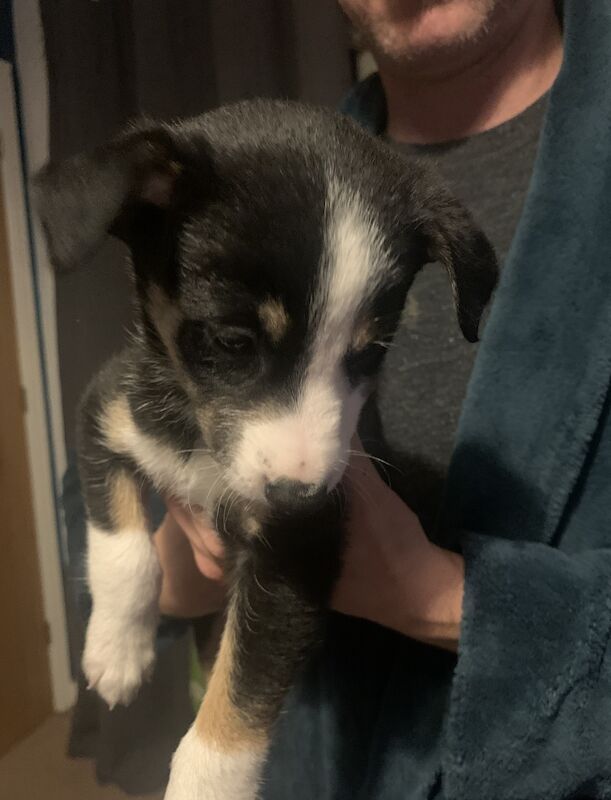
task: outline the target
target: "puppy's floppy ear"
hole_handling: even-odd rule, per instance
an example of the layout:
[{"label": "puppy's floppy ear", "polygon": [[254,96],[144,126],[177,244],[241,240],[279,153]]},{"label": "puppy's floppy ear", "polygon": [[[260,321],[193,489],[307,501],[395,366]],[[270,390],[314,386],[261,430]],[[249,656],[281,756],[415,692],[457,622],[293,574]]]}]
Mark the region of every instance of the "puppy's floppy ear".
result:
[{"label": "puppy's floppy ear", "polygon": [[70,270],[95,250],[106,233],[110,232],[129,243],[129,223],[134,208],[145,207],[161,209],[168,208],[174,203],[178,184],[183,178],[187,167],[185,154],[181,152],[177,141],[169,128],[160,124],[148,123],[130,129],[109,143],[99,147],[88,155],[78,155],[57,165],[48,165],[38,173],[33,182],[35,203],[47,237],[51,260],[58,270]]},{"label": "puppy's floppy ear", "polygon": [[441,262],[447,271],[452,288],[459,325],[466,340],[470,342],[477,342],[479,324],[484,310],[496,285],[498,274],[498,262],[492,245],[473,219],[470,213],[445,189],[440,188],[431,192],[424,211],[420,211],[420,229],[424,233],[427,252],[427,262]]}]

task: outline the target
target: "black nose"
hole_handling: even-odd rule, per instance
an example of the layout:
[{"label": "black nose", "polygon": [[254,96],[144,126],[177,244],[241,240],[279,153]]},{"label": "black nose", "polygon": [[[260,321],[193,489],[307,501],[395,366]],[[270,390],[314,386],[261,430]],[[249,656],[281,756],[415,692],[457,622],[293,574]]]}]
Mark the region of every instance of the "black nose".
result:
[{"label": "black nose", "polygon": [[282,479],[266,485],[265,492],[266,497],[270,504],[279,510],[288,511],[299,511],[320,504],[326,495],[326,488],[293,480]]}]

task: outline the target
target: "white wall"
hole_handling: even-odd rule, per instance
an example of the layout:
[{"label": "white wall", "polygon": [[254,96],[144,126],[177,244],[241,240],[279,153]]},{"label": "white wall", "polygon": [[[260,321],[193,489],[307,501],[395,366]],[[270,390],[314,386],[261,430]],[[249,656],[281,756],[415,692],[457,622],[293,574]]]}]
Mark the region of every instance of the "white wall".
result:
[{"label": "white wall", "polygon": [[[49,625],[51,638],[49,656],[54,706],[59,711],[67,709],[74,702],[75,690],[70,674],[59,540],[55,503],[60,487],[54,484],[54,475],[61,477],[65,468],[65,457],[56,335],[54,280],[39,228],[35,227],[34,246],[43,349],[41,353],[29,244],[17,130],[12,91],[10,66],[0,61],[0,129],[2,136],[5,168],[2,177],[6,196],[11,198],[7,213],[9,244],[21,375],[27,398],[26,429],[29,450],[35,520],[45,616]],[[14,21],[27,161],[31,173],[47,161],[49,149],[48,104],[47,76],[38,0],[18,0],[14,5]],[[51,453],[48,448],[49,420],[50,410],[50,429],[54,447]],[[42,375],[42,363],[46,366],[47,383],[45,388]],[[45,393],[51,402],[45,406]]]}]

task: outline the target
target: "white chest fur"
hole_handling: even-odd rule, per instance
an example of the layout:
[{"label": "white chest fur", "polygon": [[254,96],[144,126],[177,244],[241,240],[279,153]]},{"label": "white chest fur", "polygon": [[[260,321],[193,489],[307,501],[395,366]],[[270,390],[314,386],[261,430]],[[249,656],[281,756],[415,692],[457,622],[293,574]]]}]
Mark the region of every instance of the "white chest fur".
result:
[{"label": "white chest fur", "polygon": [[225,489],[224,470],[207,451],[198,448],[184,453],[158,441],[138,428],[131,413],[127,399],[123,397],[114,401],[109,407],[103,425],[105,437],[110,447],[117,452],[123,453],[133,459],[159,491],[170,493],[185,504],[202,506],[205,510],[212,510]]}]

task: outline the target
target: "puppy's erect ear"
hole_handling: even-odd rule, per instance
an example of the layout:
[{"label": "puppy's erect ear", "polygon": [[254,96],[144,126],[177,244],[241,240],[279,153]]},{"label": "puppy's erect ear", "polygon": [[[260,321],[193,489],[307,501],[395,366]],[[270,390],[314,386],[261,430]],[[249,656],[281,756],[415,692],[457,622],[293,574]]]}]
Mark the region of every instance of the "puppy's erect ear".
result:
[{"label": "puppy's erect ear", "polygon": [[186,154],[182,153],[174,136],[168,126],[149,124],[131,129],[87,155],[79,155],[59,164],[44,167],[34,179],[34,193],[37,210],[46,233],[52,262],[57,269],[64,270],[72,269],[96,248],[106,233],[110,232],[129,243],[130,223],[136,208],[166,209],[175,204],[178,186],[188,168]]},{"label": "puppy's erect ear", "polygon": [[421,230],[425,236],[428,263],[437,261],[443,264],[450,278],[459,325],[466,340],[470,342],[477,342],[479,324],[484,310],[496,285],[498,274],[498,262],[492,245],[475,223],[470,213],[444,188],[428,192],[429,196],[423,211],[419,212]]}]

